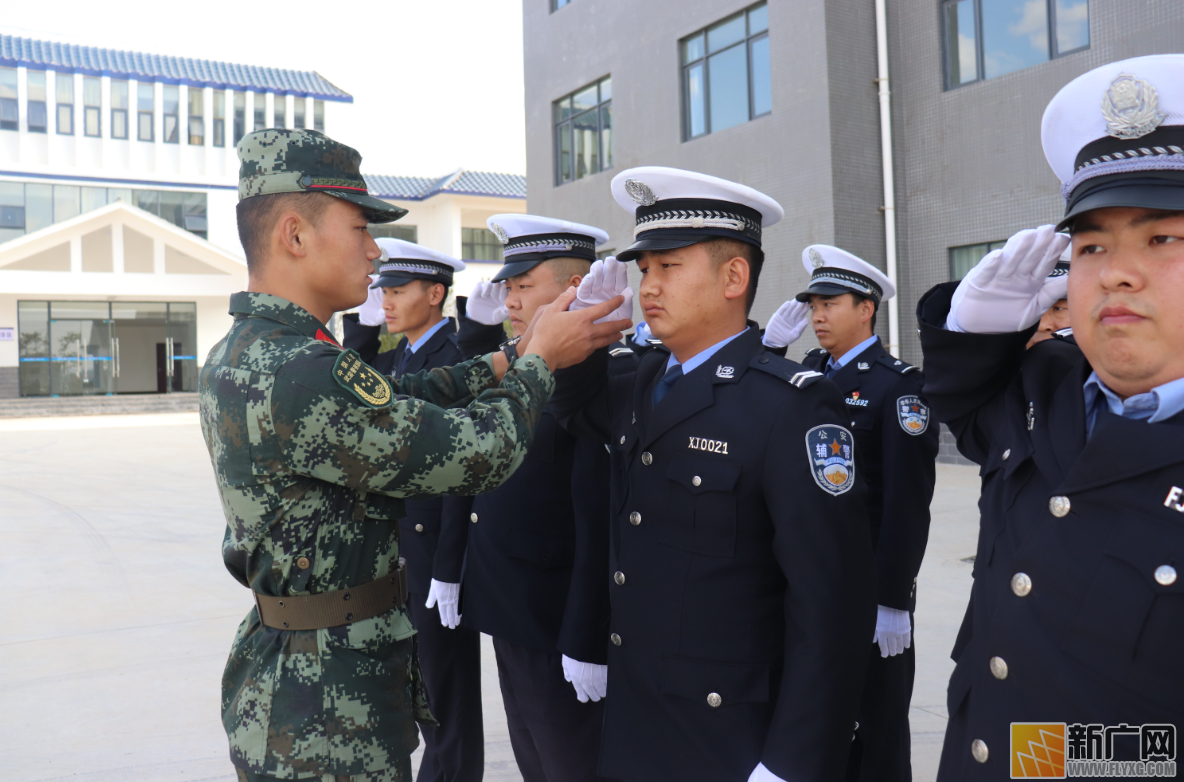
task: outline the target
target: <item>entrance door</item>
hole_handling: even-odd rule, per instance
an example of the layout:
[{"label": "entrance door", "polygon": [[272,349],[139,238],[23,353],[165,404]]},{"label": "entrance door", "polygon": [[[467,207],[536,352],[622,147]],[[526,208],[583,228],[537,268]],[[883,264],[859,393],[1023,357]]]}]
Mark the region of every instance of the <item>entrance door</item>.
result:
[{"label": "entrance door", "polygon": [[167,340],[168,366],[167,386],[170,391],[195,392],[197,385],[196,303],[169,303],[168,308],[168,336]]},{"label": "entrance door", "polygon": [[51,354],[49,384],[50,393],[55,396],[78,395],[107,395],[115,392],[115,363],[112,327],[106,302],[53,302],[50,309],[49,338]]},{"label": "entrance door", "polygon": [[111,302],[111,318],[114,323],[118,358],[118,393],[163,393],[168,391],[168,304],[161,302]]}]

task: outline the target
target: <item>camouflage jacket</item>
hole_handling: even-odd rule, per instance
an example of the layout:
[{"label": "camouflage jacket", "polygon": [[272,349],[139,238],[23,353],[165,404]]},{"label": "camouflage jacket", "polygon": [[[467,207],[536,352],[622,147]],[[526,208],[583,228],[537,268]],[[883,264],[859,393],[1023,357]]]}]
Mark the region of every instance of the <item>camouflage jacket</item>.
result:
[{"label": "camouflage jacket", "polygon": [[[230,297],[235,324],[207,357],[199,381],[202,431],[211,456],[227,523],[222,552],[227,569],[243,584],[264,595],[289,596],[339,590],[379,578],[398,566],[398,523],[404,499],[449,493],[476,494],[497,488],[522,462],[555,381],[537,356],[519,360],[498,385],[489,356],[392,381],[363,365],[356,353],[339,347],[310,313],[283,299],[266,294],[240,293]],[[419,744],[414,719],[431,720],[414,651],[413,627],[404,608],[334,629],[283,631],[262,626],[253,608],[239,627],[224,674],[222,708],[234,764],[258,773],[290,779],[375,772],[401,762]]]}]

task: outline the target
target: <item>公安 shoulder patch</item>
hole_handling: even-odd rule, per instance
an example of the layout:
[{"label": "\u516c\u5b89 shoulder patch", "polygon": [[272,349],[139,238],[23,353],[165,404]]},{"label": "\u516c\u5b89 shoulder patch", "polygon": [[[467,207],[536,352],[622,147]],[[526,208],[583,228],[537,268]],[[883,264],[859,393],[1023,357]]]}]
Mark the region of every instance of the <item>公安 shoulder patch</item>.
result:
[{"label": "\u516c\u5b89 shoulder patch", "polygon": [[926,431],[930,416],[929,409],[918,396],[909,395],[898,398],[897,403],[897,409],[898,421],[905,432],[911,435],[920,435]]},{"label": "\u516c\u5b89 shoulder patch", "polygon": [[335,362],[332,370],[334,380],[368,407],[377,408],[390,404],[393,395],[391,386],[386,378],[363,361],[355,350],[347,350],[342,352]]},{"label": "\u516c\u5b89 shoulder patch", "polygon": [[820,425],[809,430],[806,435],[807,456],[812,474],[817,485],[826,492],[838,496],[853,488],[855,477],[854,438],[846,428],[836,425]]}]

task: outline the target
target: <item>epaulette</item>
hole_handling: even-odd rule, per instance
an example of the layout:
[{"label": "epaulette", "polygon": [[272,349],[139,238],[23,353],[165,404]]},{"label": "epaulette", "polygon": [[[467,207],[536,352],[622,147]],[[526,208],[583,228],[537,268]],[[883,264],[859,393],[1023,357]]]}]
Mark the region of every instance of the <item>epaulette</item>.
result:
[{"label": "epaulette", "polygon": [[805,388],[823,377],[822,373],[806,369],[796,362],[768,353],[763,353],[752,360],[749,365],[750,368],[772,375],[800,389]]},{"label": "epaulette", "polygon": [[645,341],[649,346],[654,347],[664,347],[664,344],[661,340],[652,338],[647,338]]},{"label": "epaulette", "polygon": [[906,374],[912,371],[917,371],[917,367],[894,357],[889,354],[884,354],[878,360],[878,362],[901,374]]},{"label": "epaulette", "polygon": [[1073,329],[1070,327],[1053,332],[1053,338],[1060,339],[1076,345],[1074,334],[1073,336]]},{"label": "epaulette", "polygon": [[816,348],[808,351],[805,355],[808,357],[815,357],[824,355],[828,354],[826,350],[822,348]]},{"label": "epaulette", "polygon": [[614,358],[628,355],[632,355],[635,353],[632,349],[624,347],[616,348],[609,351],[609,355]]}]

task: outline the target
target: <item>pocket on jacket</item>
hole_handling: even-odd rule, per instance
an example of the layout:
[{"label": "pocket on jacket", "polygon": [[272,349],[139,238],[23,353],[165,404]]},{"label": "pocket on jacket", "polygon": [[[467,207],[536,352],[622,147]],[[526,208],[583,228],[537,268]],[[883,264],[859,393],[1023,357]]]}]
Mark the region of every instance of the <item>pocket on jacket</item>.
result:
[{"label": "pocket on jacket", "polygon": [[673,548],[707,556],[732,557],[735,552],[738,495],[735,490],[742,470],[740,463],[711,457],[679,454],[672,461],[666,472],[666,500],[659,537],[660,542]]},{"label": "pocket on jacket", "polygon": [[665,694],[681,697],[708,711],[725,708],[738,704],[768,703],[771,698],[771,685],[770,666],[763,664],[754,664],[700,660],[676,657],[666,657],[663,662],[661,691]]},{"label": "pocket on jacket", "polygon": [[563,538],[519,532],[512,532],[510,543],[510,556],[530,563],[543,570],[565,567],[570,568],[574,564],[575,542],[574,538]]}]

